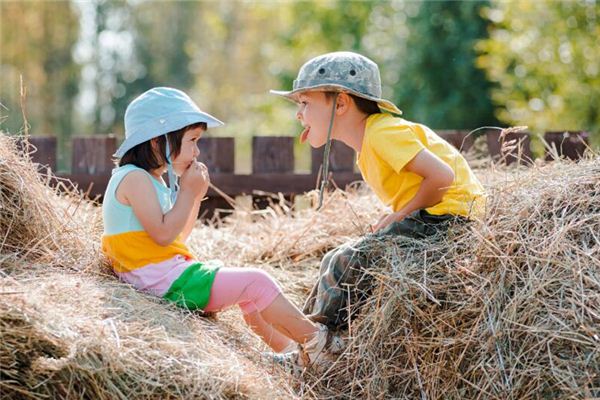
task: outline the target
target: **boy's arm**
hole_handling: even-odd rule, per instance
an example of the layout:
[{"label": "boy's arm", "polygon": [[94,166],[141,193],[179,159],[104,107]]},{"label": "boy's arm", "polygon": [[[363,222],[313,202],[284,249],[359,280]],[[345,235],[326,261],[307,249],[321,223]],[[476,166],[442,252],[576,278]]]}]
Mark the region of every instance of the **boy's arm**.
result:
[{"label": "boy's arm", "polygon": [[411,172],[423,177],[423,179],[415,196],[400,210],[384,217],[373,227],[374,232],[381,229],[394,222],[402,220],[408,215],[416,210],[433,206],[441,201],[445,193],[452,184],[455,177],[453,170],[443,161],[433,153],[426,149],[422,149],[404,168],[405,171]]},{"label": "boy's arm", "polygon": [[194,226],[198,216],[201,204],[202,199],[198,197],[194,202],[193,206],[188,217],[188,219],[181,233],[181,238],[184,243],[189,236]]}]

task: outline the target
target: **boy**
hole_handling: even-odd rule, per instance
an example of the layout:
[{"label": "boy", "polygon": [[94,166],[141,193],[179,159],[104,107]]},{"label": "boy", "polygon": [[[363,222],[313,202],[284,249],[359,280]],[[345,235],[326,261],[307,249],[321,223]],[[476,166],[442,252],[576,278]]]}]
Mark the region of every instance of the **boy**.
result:
[{"label": "boy", "polygon": [[295,102],[299,105],[297,117],[304,128],[300,137],[301,142],[308,141],[312,147],[326,146],[325,163],[331,138],[342,141],[357,152],[357,164],[365,181],[382,201],[394,211],[382,216],[373,227],[373,233],[352,244],[346,244],[327,253],[321,263],[320,276],[302,310],[313,320],[326,324],[331,328],[339,328],[347,319],[347,287],[359,286],[360,279],[369,262],[369,243],[390,235],[401,235],[416,239],[422,239],[445,232],[450,224],[466,220],[481,209],[484,201],[484,189],[460,153],[426,126],[408,121],[392,114],[400,115],[401,111],[391,102],[381,98],[381,84],[379,70],[375,63],[362,55],[350,52],[334,52],[313,58],[302,66],[294,83],[292,91],[270,91]]}]

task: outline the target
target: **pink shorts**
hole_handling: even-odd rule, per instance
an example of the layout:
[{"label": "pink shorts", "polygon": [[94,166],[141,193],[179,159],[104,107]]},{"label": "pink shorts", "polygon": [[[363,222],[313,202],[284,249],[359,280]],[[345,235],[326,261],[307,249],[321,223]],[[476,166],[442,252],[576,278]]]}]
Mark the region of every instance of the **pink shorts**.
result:
[{"label": "pink shorts", "polygon": [[212,286],[208,304],[202,309],[208,312],[221,311],[233,305],[237,304],[245,315],[257,311],[261,311],[268,307],[282,292],[280,287],[268,273],[256,268],[220,268],[216,274]]}]

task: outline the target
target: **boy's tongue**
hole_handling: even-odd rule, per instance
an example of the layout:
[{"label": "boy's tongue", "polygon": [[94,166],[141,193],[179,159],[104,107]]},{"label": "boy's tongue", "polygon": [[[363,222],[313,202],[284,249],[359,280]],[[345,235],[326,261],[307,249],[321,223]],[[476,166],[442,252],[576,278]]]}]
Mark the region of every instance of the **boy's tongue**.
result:
[{"label": "boy's tongue", "polygon": [[304,143],[306,141],[308,134],[310,130],[309,126],[308,128],[307,126],[302,132],[299,139],[300,143]]}]

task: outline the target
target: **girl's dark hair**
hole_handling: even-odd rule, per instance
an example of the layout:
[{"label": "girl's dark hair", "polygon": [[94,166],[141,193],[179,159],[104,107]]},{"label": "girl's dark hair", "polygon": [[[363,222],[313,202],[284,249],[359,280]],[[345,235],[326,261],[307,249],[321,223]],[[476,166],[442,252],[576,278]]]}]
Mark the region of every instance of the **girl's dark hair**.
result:
[{"label": "girl's dark hair", "polygon": [[[363,98],[350,93],[348,94],[354,101],[359,111],[367,115],[369,115],[381,113],[378,104],[374,101]],[[336,92],[325,92],[326,97],[328,100],[332,100]]]},{"label": "girl's dark hair", "polygon": [[[153,151],[152,145],[150,140],[140,144],[128,150],[118,162],[118,166],[123,166],[128,164],[132,164],[147,171],[159,168],[167,163],[165,155],[166,151],[166,144],[165,135],[157,136],[158,144],[158,152]],[[189,125],[181,129],[168,133],[167,137],[169,141],[169,146],[171,151],[170,156],[175,158],[180,154],[182,140],[185,134],[188,130],[196,128],[207,129],[207,124],[203,122]]]}]

